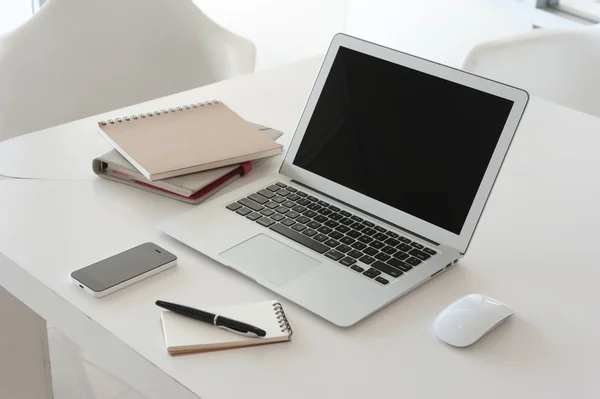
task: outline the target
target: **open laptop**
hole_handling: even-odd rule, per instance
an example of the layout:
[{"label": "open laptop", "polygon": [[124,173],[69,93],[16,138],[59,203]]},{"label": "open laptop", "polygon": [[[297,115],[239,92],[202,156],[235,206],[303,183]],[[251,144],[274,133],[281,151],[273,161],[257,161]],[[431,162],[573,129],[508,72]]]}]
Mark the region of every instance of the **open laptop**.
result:
[{"label": "open laptop", "polygon": [[332,41],[279,172],[246,185],[159,225],[169,235],[339,326],[350,326],[452,266],[465,254],[528,100],[525,91],[339,33]]}]

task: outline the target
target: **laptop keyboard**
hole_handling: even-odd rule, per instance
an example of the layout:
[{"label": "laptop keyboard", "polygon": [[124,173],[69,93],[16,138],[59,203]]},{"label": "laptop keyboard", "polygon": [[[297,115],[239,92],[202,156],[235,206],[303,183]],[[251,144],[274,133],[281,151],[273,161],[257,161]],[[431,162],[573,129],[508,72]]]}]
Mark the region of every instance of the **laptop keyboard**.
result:
[{"label": "laptop keyboard", "polygon": [[282,235],[336,262],[381,284],[386,285],[437,254],[435,250],[399,234],[382,227],[289,185],[278,182],[226,206],[230,210],[247,219]]}]

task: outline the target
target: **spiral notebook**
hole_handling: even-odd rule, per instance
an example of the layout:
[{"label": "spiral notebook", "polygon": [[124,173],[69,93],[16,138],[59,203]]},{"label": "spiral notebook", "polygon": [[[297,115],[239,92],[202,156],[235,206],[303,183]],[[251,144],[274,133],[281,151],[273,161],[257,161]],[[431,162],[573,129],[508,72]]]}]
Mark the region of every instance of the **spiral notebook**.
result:
[{"label": "spiral notebook", "polygon": [[262,338],[250,338],[218,328],[210,324],[199,321],[165,310],[161,312],[161,317],[165,342],[168,353],[172,356],[252,346],[289,341],[292,335],[292,329],[281,304],[276,300],[238,305],[201,308],[204,310],[256,326],[266,331],[267,335]]},{"label": "spiral notebook", "polygon": [[282,153],[282,146],[264,135],[253,125],[242,118],[221,102],[214,100],[205,102],[98,122],[101,135],[148,180],[154,181],[203,171],[276,155]]}]

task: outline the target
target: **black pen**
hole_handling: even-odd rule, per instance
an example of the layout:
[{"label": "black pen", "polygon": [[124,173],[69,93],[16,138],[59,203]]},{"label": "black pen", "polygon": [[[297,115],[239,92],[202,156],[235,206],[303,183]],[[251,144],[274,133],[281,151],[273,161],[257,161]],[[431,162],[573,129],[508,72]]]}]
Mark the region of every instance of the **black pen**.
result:
[{"label": "black pen", "polygon": [[211,324],[219,328],[235,333],[249,337],[266,337],[266,331],[248,324],[231,319],[219,315],[185,306],[158,300],[155,304],[158,306],[184,316]]}]

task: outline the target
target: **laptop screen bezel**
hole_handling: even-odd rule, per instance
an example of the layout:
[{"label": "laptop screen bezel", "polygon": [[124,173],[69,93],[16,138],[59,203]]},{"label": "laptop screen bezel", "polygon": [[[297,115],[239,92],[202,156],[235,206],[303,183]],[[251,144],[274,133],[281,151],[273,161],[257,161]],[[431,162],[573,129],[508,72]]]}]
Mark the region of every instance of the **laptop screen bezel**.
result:
[{"label": "laptop screen bezel", "polygon": [[[459,70],[342,34],[337,34],[333,39],[323,61],[285,157],[280,169],[280,173],[314,189],[333,197],[375,216],[435,242],[453,247],[464,254],[472,237],[501,166],[525,109],[529,96],[525,91]],[[456,234],[339,184],[297,166],[293,163],[335,58],[341,46],[403,66],[445,79],[513,101],[514,103],[460,233]],[[391,180],[395,174],[386,170],[381,173],[390,173]]]}]

